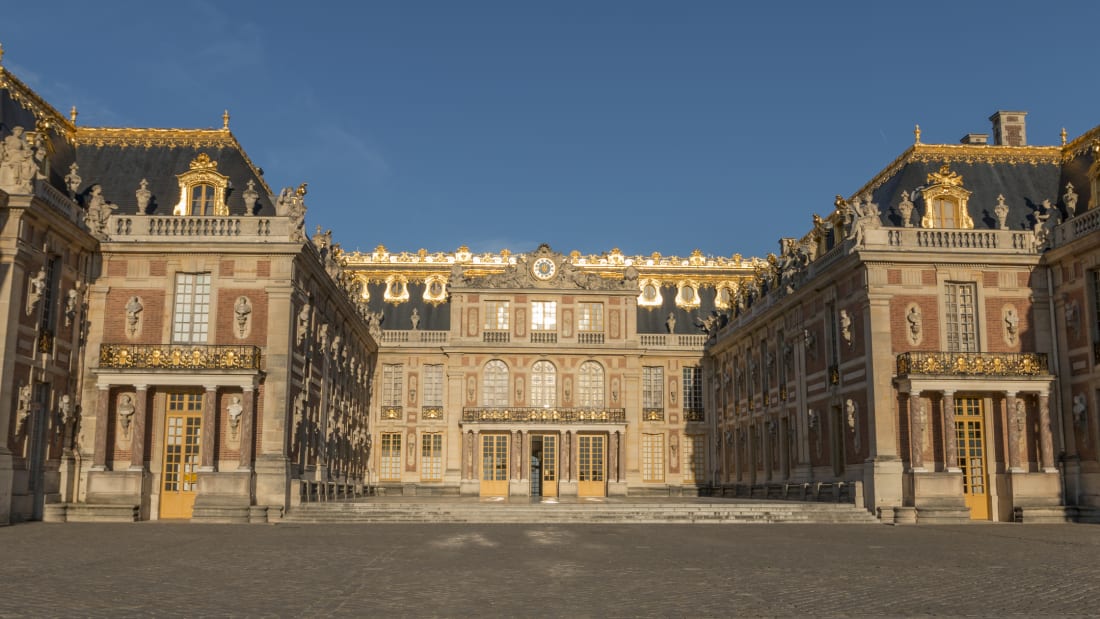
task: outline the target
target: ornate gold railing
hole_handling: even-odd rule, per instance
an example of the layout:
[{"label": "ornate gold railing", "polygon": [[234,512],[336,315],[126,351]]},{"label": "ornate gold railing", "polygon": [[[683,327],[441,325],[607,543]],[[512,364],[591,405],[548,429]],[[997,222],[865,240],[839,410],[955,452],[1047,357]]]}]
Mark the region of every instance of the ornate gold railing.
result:
[{"label": "ornate gold railing", "polygon": [[261,361],[260,348],[254,346],[232,345],[201,345],[181,344],[177,345],[121,344],[102,344],[100,348],[99,367],[114,369],[166,369],[171,370],[228,369],[259,370]]},{"label": "ornate gold railing", "polygon": [[642,421],[652,422],[655,421],[657,422],[664,421],[665,418],[664,409],[654,407],[652,408],[643,408],[642,415]]},{"label": "ornate gold railing", "polygon": [[507,408],[487,407],[464,407],[462,418],[463,423],[494,423],[498,422],[515,423],[625,423],[626,419],[625,409],[593,409],[522,407]]},{"label": "ornate gold railing", "polygon": [[382,420],[399,420],[403,418],[403,407],[399,405],[383,405],[380,415]]},{"label": "ornate gold railing", "polygon": [[1049,374],[1047,356],[1043,353],[995,353],[941,352],[910,352],[897,355],[897,376],[924,375],[975,376],[1036,376]]},{"label": "ornate gold railing", "polygon": [[683,413],[684,421],[704,421],[705,417],[704,411],[701,409],[685,409]]}]

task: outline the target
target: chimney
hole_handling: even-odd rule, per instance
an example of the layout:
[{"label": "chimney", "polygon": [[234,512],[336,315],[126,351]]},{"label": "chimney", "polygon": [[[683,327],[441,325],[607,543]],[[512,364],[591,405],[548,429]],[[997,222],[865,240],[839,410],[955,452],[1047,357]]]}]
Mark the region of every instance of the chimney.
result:
[{"label": "chimney", "polygon": [[994,145],[1017,146],[1026,146],[1026,123],[1025,118],[1028,112],[1018,111],[997,111],[989,119],[993,124]]},{"label": "chimney", "polygon": [[961,144],[974,145],[988,145],[988,140],[989,134],[979,133],[967,133],[960,141]]}]

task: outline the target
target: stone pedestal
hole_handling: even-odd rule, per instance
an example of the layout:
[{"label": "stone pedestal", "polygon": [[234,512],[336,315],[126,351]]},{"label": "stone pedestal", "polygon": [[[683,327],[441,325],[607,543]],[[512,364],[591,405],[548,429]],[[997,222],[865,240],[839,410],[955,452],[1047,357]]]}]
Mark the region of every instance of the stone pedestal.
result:
[{"label": "stone pedestal", "polygon": [[525,480],[510,480],[508,494],[510,496],[518,496],[520,497],[531,496],[531,486],[529,481]]},{"label": "stone pedestal", "polygon": [[[136,469],[121,471],[102,471],[92,470],[88,472],[86,500],[86,505],[92,509],[87,511],[87,519],[96,520],[115,520],[132,521],[136,509],[138,519],[149,519],[152,476],[144,470]],[[68,521],[75,521],[70,513]]]},{"label": "stone pedestal", "polygon": [[280,455],[264,454],[257,457],[255,463],[255,504],[260,505],[278,506],[285,509],[289,506],[290,492],[290,474],[289,459]]},{"label": "stone pedestal", "polygon": [[917,512],[917,523],[922,524],[956,524],[969,522],[971,516],[963,495],[963,479],[961,473],[949,472],[945,473],[910,473],[913,496],[913,504]]},{"label": "stone pedestal", "polygon": [[564,497],[576,497],[578,493],[578,484],[574,481],[559,481],[559,496]]},{"label": "stone pedestal", "polygon": [[192,522],[225,523],[249,523],[250,508],[252,504],[252,471],[234,471],[232,472],[198,472],[197,491],[192,516]]},{"label": "stone pedestal", "polygon": [[9,451],[4,446],[0,446],[0,526],[6,525],[11,523],[10,515],[11,511],[11,498],[13,487],[13,474],[12,457]]},{"label": "stone pedestal", "polygon": [[619,482],[609,482],[607,485],[607,496],[627,496],[628,492],[628,485],[624,480]]}]

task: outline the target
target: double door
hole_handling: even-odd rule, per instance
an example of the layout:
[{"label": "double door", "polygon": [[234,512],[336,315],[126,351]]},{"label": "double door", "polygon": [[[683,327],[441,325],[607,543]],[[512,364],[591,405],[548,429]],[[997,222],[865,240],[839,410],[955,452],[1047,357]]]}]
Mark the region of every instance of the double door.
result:
[{"label": "double door", "polygon": [[200,465],[202,400],[202,393],[169,393],[167,403],[160,506],[160,518],[167,519],[191,517],[195,498],[197,482],[197,469]]}]

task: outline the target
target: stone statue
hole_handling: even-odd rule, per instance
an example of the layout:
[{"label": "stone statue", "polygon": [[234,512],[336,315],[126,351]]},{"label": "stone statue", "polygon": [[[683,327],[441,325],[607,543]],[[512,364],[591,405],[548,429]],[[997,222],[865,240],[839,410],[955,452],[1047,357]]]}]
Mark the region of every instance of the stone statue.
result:
[{"label": "stone statue", "polygon": [[1017,432],[1023,432],[1026,419],[1026,408],[1025,404],[1021,399],[1017,398],[1016,401],[1014,415],[1016,424]]},{"label": "stone statue", "polygon": [[127,322],[127,330],[130,336],[135,335],[139,327],[140,318],[144,308],[138,296],[132,296],[127,303],[125,307]]},{"label": "stone statue", "polygon": [[1005,310],[1004,317],[1006,336],[1009,343],[1014,345],[1016,343],[1019,321],[1019,317],[1014,307],[1009,307]]},{"label": "stone statue", "polygon": [[910,337],[911,344],[917,344],[920,340],[922,328],[922,314],[919,306],[914,304],[910,308],[906,316]]},{"label": "stone statue", "polygon": [[33,399],[33,385],[28,383],[19,387],[18,394],[17,408],[18,412],[16,423],[16,434],[20,435],[26,430],[26,423],[30,416]]},{"label": "stone statue", "polygon": [[1072,217],[1075,216],[1077,202],[1078,200],[1078,195],[1074,192],[1074,188],[1072,184],[1067,182],[1066,188],[1066,192],[1063,196],[1064,205],[1065,205],[1068,217]]},{"label": "stone statue", "polygon": [[71,326],[76,316],[77,311],[81,303],[81,296],[79,290],[75,287],[67,291],[66,303],[64,313],[64,323],[66,327]]},{"label": "stone statue", "polygon": [[851,330],[852,320],[847,310],[841,309],[839,315],[840,334],[842,338],[849,347],[853,345],[853,335]]},{"label": "stone statue", "polygon": [[254,216],[256,204],[260,195],[255,189],[255,181],[250,179],[247,184],[247,189],[241,194],[245,205],[245,216]]},{"label": "stone statue", "polygon": [[420,318],[419,313],[417,308],[413,308],[412,313],[410,318],[413,331],[417,330],[420,322]]},{"label": "stone statue", "polygon": [[858,430],[858,405],[851,399],[846,399],[845,407],[847,418],[847,422],[849,429],[853,434],[853,445],[857,453],[860,451],[860,433]]},{"label": "stone statue", "polygon": [[16,126],[11,129],[11,134],[4,138],[0,146],[0,188],[9,193],[27,194],[31,192],[36,172],[35,154],[32,147],[28,142],[23,127]]},{"label": "stone statue", "polygon": [[898,206],[898,210],[901,216],[903,227],[908,228],[914,227],[911,220],[912,213],[914,209],[914,205],[910,198],[910,193],[907,191],[902,191],[902,201]]},{"label": "stone statue", "polygon": [[1075,338],[1079,337],[1080,335],[1079,308],[1076,300],[1070,300],[1065,303],[1064,308],[1064,313],[1066,325],[1072,332]]},{"label": "stone statue", "polygon": [[670,312],[665,322],[669,334],[675,333],[676,322],[677,322],[674,312]]},{"label": "stone statue", "polygon": [[117,408],[120,424],[122,428],[124,437],[129,439],[129,434],[132,423],[133,416],[136,410],[132,397],[128,394],[123,394]]},{"label": "stone statue", "polygon": [[87,210],[85,216],[85,223],[94,237],[100,240],[107,240],[109,236],[107,230],[108,219],[117,206],[107,202],[102,193],[102,187],[97,184],[91,187],[87,201]]},{"label": "stone statue", "polygon": [[305,182],[296,189],[288,186],[282,190],[276,204],[276,214],[290,218],[290,226],[289,239],[293,242],[304,242],[308,239],[305,230],[305,220],[306,208],[303,197],[307,194]]},{"label": "stone statue", "polygon": [[58,407],[58,416],[59,425],[62,429],[75,421],[75,409],[73,405],[72,399],[68,394],[64,394],[59,398]]},{"label": "stone statue", "polygon": [[82,181],[82,179],[79,175],[79,167],[77,163],[73,162],[70,167],[70,171],[64,178],[70,197],[75,197]]},{"label": "stone statue", "polygon": [[311,310],[311,306],[309,303],[305,303],[297,315],[296,341],[298,345],[301,345],[308,332]]},{"label": "stone statue", "polygon": [[28,294],[25,308],[27,317],[32,315],[45,292],[47,272],[43,266],[35,275],[28,280]]},{"label": "stone statue", "polygon": [[383,332],[382,326],[383,314],[380,310],[376,312],[371,312],[367,315],[368,331],[373,338],[377,341],[381,340]]},{"label": "stone statue", "polygon": [[1060,218],[1058,213],[1052,206],[1049,200],[1044,200],[1034,214],[1035,223],[1033,227],[1033,231],[1037,248],[1042,249],[1046,248],[1052,237],[1053,230],[1060,222]]},{"label": "stone statue", "polygon": [[249,319],[252,313],[252,305],[247,296],[240,296],[236,301],[234,308],[238,331],[240,337],[244,337],[247,330]]},{"label": "stone statue", "polygon": [[233,395],[226,409],[228,414],[231,438],[236,439],[243,410],[242,400],[241,396]]},{"label": "stone statue", "polygon": [[1005,198],[1002,194],[998,196],[998,203],[993,209],[998,221],[998,226],[1000,230],[1008,230],[1007,221],[1007,217],[1009,209],[1005,202]]},{"label": "stone statue", "polygon": [[153,193],[148,188],[148,182],[146,178],[141,179],[139,188],[135,192],[135,197],[137,202],[138,214],[146,214]]}]

